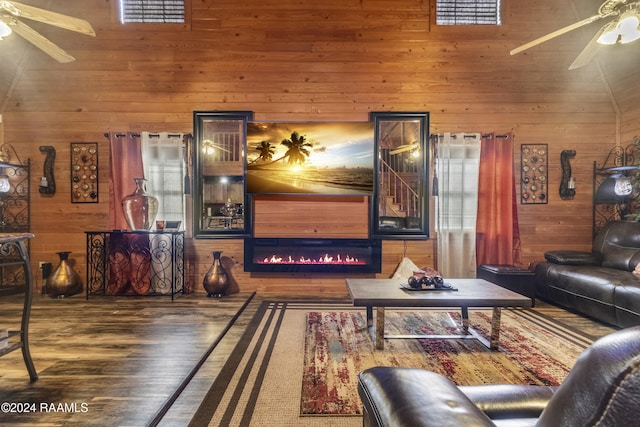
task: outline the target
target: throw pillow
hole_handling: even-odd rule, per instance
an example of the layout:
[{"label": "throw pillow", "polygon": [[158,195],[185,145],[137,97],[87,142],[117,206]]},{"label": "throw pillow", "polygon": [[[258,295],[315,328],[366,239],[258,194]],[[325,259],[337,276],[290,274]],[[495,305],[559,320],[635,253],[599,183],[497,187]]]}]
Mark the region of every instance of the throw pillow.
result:
[{"label": "throw pillow", "polygon": [[414,274],[413,272],[421,269],[410,259],[405,256],[396,268],[394,272],[391,277],[393,279],[406,280]]},{"label": "throw pillow", "polygon": [[420,269],[410,258],[404,257],[396,268],[394,272],[391,277],[393,279],[397,279],[405,281],[410,277],[414,275],[415,272],[424,272],[425,275],[431,277],[437,276],[441,276],[439,272],[432,267],[427,266]]},{"label": "throw pillow", "polygon": [[640,279],[640,263],[638,263],[632,273],[636,278]]}]

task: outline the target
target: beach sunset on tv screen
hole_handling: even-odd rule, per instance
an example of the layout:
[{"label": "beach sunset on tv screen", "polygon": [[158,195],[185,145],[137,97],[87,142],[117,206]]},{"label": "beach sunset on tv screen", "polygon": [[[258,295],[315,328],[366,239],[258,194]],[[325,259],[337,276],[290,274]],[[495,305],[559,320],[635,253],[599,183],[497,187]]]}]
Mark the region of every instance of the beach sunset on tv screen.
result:
[{"label": "beach sunset on tv screen", "polygon": [[374,126],[372,122],[249,122],[247,132],[247,193],[281,194],[286,193],[319,194],[373,194],[374,140]]}]

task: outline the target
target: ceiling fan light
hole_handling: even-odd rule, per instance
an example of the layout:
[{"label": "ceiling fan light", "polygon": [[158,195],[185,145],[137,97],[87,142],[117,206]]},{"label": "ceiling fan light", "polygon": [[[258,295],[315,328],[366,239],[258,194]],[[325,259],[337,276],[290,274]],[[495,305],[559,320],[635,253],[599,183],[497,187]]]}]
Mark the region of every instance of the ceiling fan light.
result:
[{"label": "ceiling fan light", "polygon": [[7,36],[11,34],[12,32],[11,28],[6,24],[4,22],[0,22],[0,40]]},{"label": "ceiling fan light", "polygon": [[215,153],[216,149],[216,148],[212,141],[205,140],[203,144],[202,151],[203,154],[207,155],[211,155]]},{"label": "ceiling fan light", "polygon": [[618,26],[616,22],[611,22],[613,23],[609,23],[598,39],[597,42],[604,45],[612,45],[618,42],[619,33]]},{"label": "ceiling fan light", "polygon": [[625,44],[636,40],[640,38],[640,28],[639,30],[640,20],[636,12],[632,10],[624,13],[618,21],[615,21],[608,24],[597,41],[599,44],[610,45],[618,43]]},{"label": "ceiling fan light", "polygon": [[639,30],[640,21],[635,14],[625,18],[620,22],[619,26],[621,39],[620,38],[620,43],[624,44],[629,43],[636,40],[640,38],[640,28]]}]

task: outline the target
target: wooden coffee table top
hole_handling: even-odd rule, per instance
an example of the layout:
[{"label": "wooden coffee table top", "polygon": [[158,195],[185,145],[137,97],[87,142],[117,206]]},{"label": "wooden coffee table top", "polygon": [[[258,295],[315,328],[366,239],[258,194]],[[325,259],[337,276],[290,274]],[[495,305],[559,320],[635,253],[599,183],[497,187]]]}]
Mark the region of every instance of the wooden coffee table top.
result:
[{"label": "wooden coffee table top", "polygon": [[494,284],[482,279],[445,279],[445,283],[449,284],[458,289],[458,291],[441,290],[435,291],[428,290],[418,291],[409,291],[401,288],[402,280],[396,279],[346,279],[346,285],[354,306],[399,307],[531,307],[531,298],[527,297]]}]

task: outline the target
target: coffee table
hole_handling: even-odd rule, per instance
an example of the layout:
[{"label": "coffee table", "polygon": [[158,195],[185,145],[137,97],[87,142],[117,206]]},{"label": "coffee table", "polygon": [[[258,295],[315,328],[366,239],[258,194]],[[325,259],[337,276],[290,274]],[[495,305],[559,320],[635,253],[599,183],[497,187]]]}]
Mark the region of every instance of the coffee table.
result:
[{"label": "coffee table", "polygon": [[[484,345],[493,350],[498,349],[501,313],[501,307],[532,307],[531,299],[482,279],[446,279],[444,282],[458,289],[457,291],[445,290],[430,290],[410,291],[402,288],[403,281],[396,279],[346,279],[346,285],[354,306],[359,307],[366,306],[367,326],[374,329],[375,347],[378,351],[384,349],[384,338],[466,339],[472,338],[481,341]],[[446,307],[461,307],[463,333],[459,335],[385,335],[384,330],[385,307],[441,308]],[[488,341],[469,325],[468,311],[469,307],[493,309],[490,338]],[[373,307],[376,307],[376,321],[374,327],[373,316]]]}]

